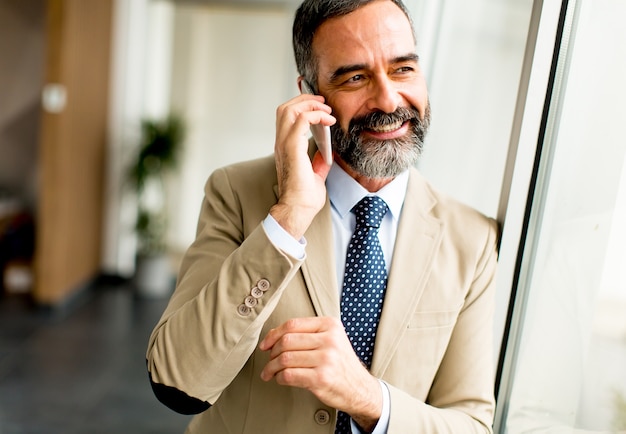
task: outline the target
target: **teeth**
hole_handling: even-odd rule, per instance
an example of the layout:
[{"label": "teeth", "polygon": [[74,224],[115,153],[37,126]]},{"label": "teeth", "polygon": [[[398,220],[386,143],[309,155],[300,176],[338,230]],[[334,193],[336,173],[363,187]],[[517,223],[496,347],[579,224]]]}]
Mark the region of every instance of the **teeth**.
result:
[{"label": "teeth", "polygon": [[388,125],[378,126],[374,128],[371,128],[371,130],[376,132],[385,133],[394,131],[398,129],[402,126],[404,122],[402,121],[398,121],[398,122]]}]

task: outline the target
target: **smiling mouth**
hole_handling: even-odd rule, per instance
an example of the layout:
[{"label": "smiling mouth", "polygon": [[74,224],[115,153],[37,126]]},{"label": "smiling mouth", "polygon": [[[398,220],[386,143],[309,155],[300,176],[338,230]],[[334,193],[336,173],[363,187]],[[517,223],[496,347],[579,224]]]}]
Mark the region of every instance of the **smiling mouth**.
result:
[{"label": "smiling mouth", "polygon": [[373,127],[367,128],[371,131],[377,133],[387,133],[395,131],[399,129],[403,126],[406,121],[401,120],[390,124],[384,125],[380,125]]}]

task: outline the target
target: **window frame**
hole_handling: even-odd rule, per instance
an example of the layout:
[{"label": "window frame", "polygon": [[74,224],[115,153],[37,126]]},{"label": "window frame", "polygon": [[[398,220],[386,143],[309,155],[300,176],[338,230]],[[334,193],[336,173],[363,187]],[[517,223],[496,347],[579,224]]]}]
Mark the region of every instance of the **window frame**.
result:
[{"label": "window frame", "polygon": [[510,395],[515,372],[515,364],[528,294],[529,271],[532,270],[541,215],[536,209],[541,209],[542,190],[546,185],[550,167],[554,134],[558,127],[558,106],[561,102],[561,93],[565,83],[569,47],[577,10],[577,0],[548,1],[536,0],[533,6],[517,106],[502,189],[498,219],[503,225],[500,249],[495,322],[495,349],[499,348],[497,373],[495,386],[497,403],[493,432],[504,432]]}]

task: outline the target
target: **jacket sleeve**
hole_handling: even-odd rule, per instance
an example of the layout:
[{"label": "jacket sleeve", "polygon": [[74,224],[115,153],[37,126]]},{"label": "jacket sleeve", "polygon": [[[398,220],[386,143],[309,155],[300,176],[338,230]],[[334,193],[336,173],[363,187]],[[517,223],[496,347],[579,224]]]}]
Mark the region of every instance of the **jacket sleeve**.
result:
[{"label": "jacket sleeve", "polygon": [[186,414],[202,412],[214,403],[239,372],[257,346],[263,325],[276,306],[286,285],[299,268],[302,262],[285,254],[270,242],[261,223],[276,199],[272,189],[258,186],[253,199],[244,202],[237,193],[241,186],[233,187],[233,182],[241,182],[226,169],[220,169],[212,175],[206,185],[196,239],[185,255],[180,270],[176,289],[164,313],[152,333],[146,355],[148,372],[153,389],[159,400],[176,411]]},{"label": "jacket sleeve", "polygon": [[475,266],[474,276],[457,319],[445,353],[431,387],[426,403],[397,388],[390,385],[391,409],[389,433],[419,432],[424,433],[491,433],[495,406],[494,393],[493,340],[493,318],[495,299],[495,279],[497,259],[498,227],[496,221],[490,220],[485,241]]}]

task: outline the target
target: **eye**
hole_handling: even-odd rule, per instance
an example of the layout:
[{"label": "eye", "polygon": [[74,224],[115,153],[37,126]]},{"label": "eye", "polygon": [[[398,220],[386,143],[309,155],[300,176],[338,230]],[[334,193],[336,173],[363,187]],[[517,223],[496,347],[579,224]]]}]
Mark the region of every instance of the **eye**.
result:
[{"label": "eye", "polygon": [[363,80],[364,79],[364,75],[360,74],[358,74],[348,78],[349,79],[345,82],[350,83],[357,83]]},{"label": "eye", "polygon": [[403,66],[396,69],[396,72],[401,73],[413,72],[416,69],[410,66]]}]

